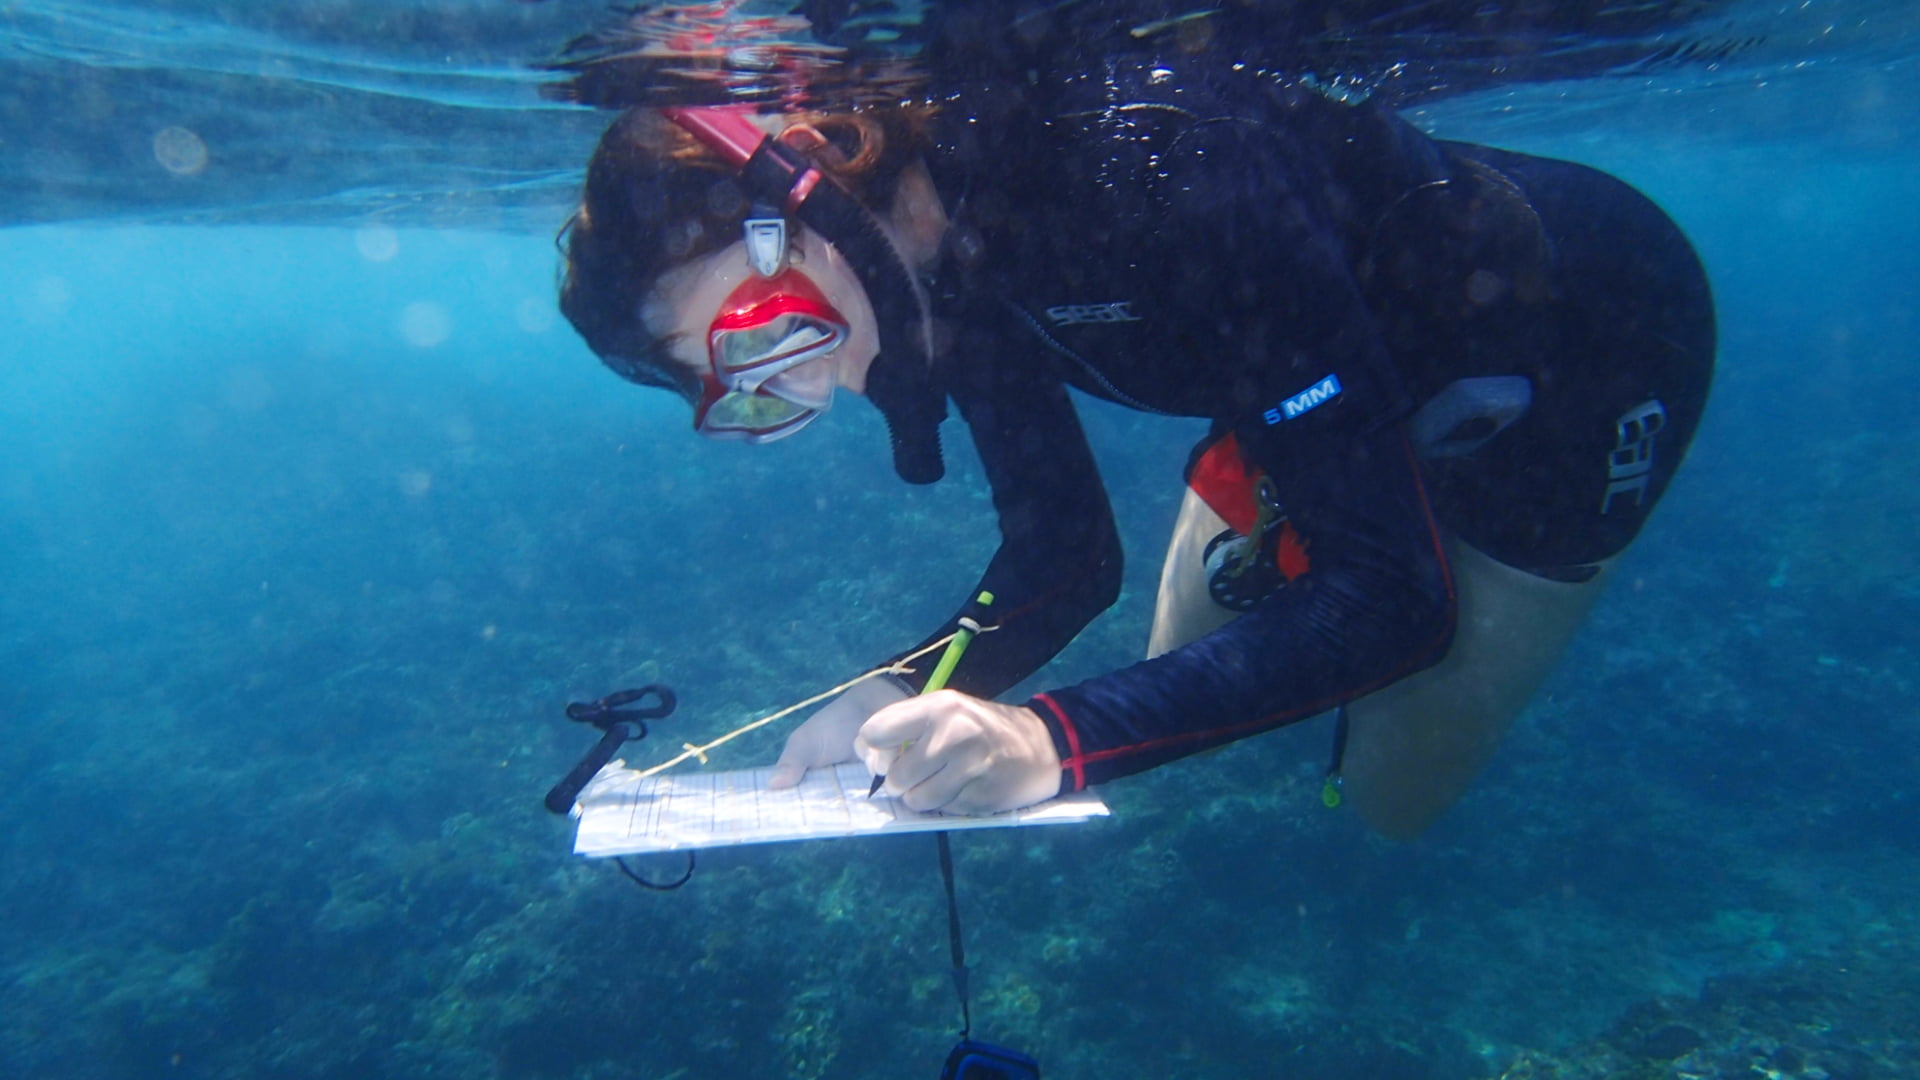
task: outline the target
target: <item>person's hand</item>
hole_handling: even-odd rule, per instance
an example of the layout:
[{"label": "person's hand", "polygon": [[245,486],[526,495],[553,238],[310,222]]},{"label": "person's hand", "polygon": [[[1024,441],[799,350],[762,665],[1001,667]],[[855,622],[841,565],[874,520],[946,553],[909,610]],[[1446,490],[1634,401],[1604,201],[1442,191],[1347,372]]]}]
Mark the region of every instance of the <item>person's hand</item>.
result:
[{"label": "person's hand", "polygon": [[885,790],[914,810],[982,815],[1020,808],[1047,800],[1059,793],[1061,764],[1048,729],[1034,711],[972,697],[945,689],[888,706],[864,723],[853,743],[857,754],[876,775],[885,775]]},{"label": "person's hand", "polygon": [[861,681],[821,708],[793,731],[773,769],[769,782],[770,789],[795,787],[808,769],[856,760],[854,738],[863,723],[879,709],[911,697],[910,691],[894,678],[882,675]]}]

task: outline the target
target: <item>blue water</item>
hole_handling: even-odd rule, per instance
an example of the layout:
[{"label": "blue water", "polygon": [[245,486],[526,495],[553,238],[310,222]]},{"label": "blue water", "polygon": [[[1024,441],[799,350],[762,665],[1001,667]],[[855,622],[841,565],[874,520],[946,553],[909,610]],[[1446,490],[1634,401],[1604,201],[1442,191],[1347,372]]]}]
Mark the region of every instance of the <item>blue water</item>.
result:
[{"label": "blue water", "polygon": [[[386,50],[344,46],[352,16],[210,31],[189,5],[13,4],[5,79],[70,104],[39,119],[0,108],[7,230],[0,233],[0,1000],[0,1077],[932,1077],[956,1026],[934,857],[923,839],[716,851],[681,893],[639,894],[605,866],[580,862],[538,798],[585,746],[563,703],[658,678],[684,702],[640,752],[662,755],[857,672],[944,618],[992,549],[993,519],[976,464],[953,444],[949,480],[923,491],[893,480],[872,410],[844,405],[806,436],[767,449],[703,443],[678,403],[607,375],[555,313],[553,233],[599,117],[537,105],[521,66],[591,19],[595,5],[466,3],[413,8],[425,29]],[[1414,117],[1438,133],[1594,163],[1653,194],[1697,243],[1712,276],[1723,331],[1716,396],[1685,470],[1566,662],[1470,796],[1419,842],[1390,846],[1316,798],[1329,731],[1309,723],[1108,787],[1114,819],[1067,830],[956,837],[979,1034],[1037,1052],[1051,1077],[1893,1076],[1920,1072],[1909,1029],[1920,1008],[1920,695],[1920,386],[1913,363],[1920,280],[1920,85],[1905,5],[1829,4],[1759,11],[1779,33],[1749,66],[1496,91],[1422,105]],[[1082,402],[1131,554],[1125,597],[1037,681],[1065,684],[1138,654],[1192,426]],[[181,174],[161,161],[153,137],[169,125],[200,133],[209,165]],[[263,51],[298,57],[297,77],[220,104]],[[458,77],[426,61],[438,27],[484,27],[446,49]],[[770,731],[717,764],[758,764],[778,749]],[[359,155],[346,136],[373,117],[385,134]]]}]

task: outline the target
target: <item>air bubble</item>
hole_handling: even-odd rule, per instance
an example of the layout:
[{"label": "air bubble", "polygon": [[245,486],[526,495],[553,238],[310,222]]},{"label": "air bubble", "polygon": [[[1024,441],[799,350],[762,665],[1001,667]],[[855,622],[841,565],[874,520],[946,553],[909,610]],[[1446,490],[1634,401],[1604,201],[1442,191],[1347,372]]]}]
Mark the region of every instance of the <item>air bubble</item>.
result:
[{"label": "air bubble", "polygon": [[434,348],[446,341],[452,331],[452,319],[446,309],[434,302],[418,301],[406,305],[399,317],[399,332],[408,345],[418,348]]},{"label": "air bubble", "polygon": [[208,164],[208,149],[203,140],[194,132],[183,127],[171,126],[158,131],[153,138],[153,151],[156,161],[171,173],[181,176],[189,176],[199,174]]},{"label": "air bubble", "polygon": [[373,262],[387,262],[397,257],[399,250],[399,239],[396,231],[387,225],[375,223],[363,226],[355,230],[354,242],[361,257]]}]

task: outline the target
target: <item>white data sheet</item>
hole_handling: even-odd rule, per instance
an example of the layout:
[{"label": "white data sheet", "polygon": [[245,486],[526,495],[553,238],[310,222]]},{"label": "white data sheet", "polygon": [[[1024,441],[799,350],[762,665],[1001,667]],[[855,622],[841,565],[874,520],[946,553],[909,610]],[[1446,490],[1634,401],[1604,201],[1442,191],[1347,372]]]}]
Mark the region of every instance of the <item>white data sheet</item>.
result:
[{"label": "white data sheet", "polygon": [[888,796],[866,797],[872,775],[857,762],[810,770],[796,787],[775,792],[766,787],[772,767],[713,773],[667,773],[645,778],[616,760],[601,770],[580,794],[575,811],[579,821],[574,852],[595,857],[697,849],[814,838],[1071,823],[1109,815],[1109,809],[1091,790],[1065,796],[1025,809],[983,817],[914,812]]}]

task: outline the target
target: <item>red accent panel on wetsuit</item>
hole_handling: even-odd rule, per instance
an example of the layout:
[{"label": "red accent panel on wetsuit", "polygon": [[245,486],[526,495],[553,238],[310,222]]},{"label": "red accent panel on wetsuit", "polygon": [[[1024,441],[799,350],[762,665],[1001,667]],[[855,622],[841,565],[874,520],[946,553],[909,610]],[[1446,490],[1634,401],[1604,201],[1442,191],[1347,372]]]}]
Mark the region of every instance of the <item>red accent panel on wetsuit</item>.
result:
[{"label": "red accent panel on wetsuit", "polygon": [[[1201,454],[1190,471],[1188,486],[1231,528],[1243,536],[1250,535],[1259,524],[1256,488],[1259,473],[1244,464],[1235,435],[1229,433]],[[1310,569],[1306,545],[1290,522],[1283,521],[1277,539],[1276,564],[1289,583]]]},{"label": "red accent panel on wetsuit", "polygon": [[[1043,705],[1055,723],[1048,725],[1056,730],[1056,749],[1061,751],[1062,769],[1072,777],[1066,793],[1082,791],[1086,788],[1085,759],[1080,747],[1078,732],[1064,711],[1050,695],[1044,693],[1034,696],[1033,702]],[[1043,722],[1049,717],[1042,713]]]},{"label": "red accent panel on wetsuit", "polygon": [[1211,446],[1194,462],[1188,478],[1188,486],[1234,530],[1244,536],[1251,534],[1257,523],[1257,509],[1255,501],[1255,476],[1243,462],[1236,437],[1230,433]]},{"label": "red accent panel on wetsuit", "polygon": [[1300,537],[1290,521],[1282,521],[1278,535],[1275,552],[1276,565],[1287,580],[1291,582],[1307,572],[1311,568],[1305,541]]},{"label": "red accent panel on wetsuit", "polygon": [[1308,716],[1390,684],[1439,660],[1451,642],[1457,614],[1450,573],[1419,472],[1397,425],[1369,431],[1339,432],[1337,448],[1276,479],[1297,531],[1314,547],[1313,570],[1302,582],[1271,594],[1246,613],[1205,636],[1150,660],[1047,694],[1062,715],[1071,715],[1078,742],[1077,766],[1092,786]]}]

